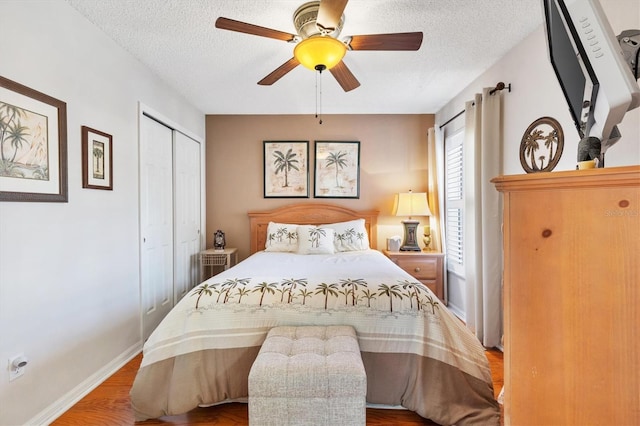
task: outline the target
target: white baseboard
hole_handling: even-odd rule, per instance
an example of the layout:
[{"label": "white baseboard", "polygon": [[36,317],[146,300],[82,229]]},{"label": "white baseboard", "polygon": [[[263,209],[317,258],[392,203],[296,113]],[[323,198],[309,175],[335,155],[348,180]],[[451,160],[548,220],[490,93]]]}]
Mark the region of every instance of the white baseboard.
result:
[{"label": "white baseboard", "polygon": [[142,342],[138,342],[119,355],[108,364],[82,382],[77,386],[52,404],[43,410],[26,423],[29,425],[49,425],[73,406],[117,371],[125,365],[141,352],[142,348]]}]

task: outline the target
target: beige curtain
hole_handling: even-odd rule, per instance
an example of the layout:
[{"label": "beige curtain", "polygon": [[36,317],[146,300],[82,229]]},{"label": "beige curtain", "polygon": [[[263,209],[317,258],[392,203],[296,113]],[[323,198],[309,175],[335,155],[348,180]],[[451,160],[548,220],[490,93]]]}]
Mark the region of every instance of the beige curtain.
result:
[{"label": "beige curtain", "polygon": [[442,253],[442,237],[440,216],[440,212],[438,172],[436,150],[436,137],[434,128],[428,129],[427,150],[428,172],[428,187],[427,189],[429,206],[432,214],[429,219],[431,234],[431,249]]},{"label": "beige curtain", "polygon": [[502,110],[502,93],[489,94],[490,88],[485,88],[482,94],[476,94],[474,101],[467,102],[465,110],[465,161],[463,165],[465,200],[464,236],[465,240],[466,320],[468,327],[473,330],[485,347],[499,346],[501,342],[502,326],[502,237],[501,233],[502,213],[502,199],[490,180],[502,173],[502,141],[503,137]]}]

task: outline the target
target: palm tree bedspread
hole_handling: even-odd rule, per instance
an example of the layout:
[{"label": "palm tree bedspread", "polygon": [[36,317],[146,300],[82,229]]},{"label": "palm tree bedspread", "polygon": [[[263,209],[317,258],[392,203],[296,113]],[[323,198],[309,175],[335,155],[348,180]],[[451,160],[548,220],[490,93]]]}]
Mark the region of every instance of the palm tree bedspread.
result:
[{"label": "palm tree bedspread", "polygon": [[248,373],[270,327],[286,325],[352,325],[356,330],[368,380],[367,402],[375,404],[401,405],[440,424],[499,424],[499,408],[494,398],[490,369],[484,350],[476,338],[436,297],[429,289],[377,251],[367,250],[327,255],[306,255],[259,252],[232,268],[200,284],[180,301],[152,334],[145,344],[143,360],[131,391],[131,399],[137,420],[184,413],[199,406],[246,398],[248,394]]}]

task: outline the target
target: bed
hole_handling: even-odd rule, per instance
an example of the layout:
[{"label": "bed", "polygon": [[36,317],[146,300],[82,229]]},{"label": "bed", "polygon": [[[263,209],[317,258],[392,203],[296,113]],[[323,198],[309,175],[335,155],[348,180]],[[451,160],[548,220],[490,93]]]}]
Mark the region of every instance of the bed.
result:
[{"label": "bed", "polygon": [[196,407],[234,401],[246,401],[248,394],[248,374],[269,329],[280,325],[352,325],[356,330],[367,377],[367,403],[378,406],[402,406],[442,425],[465,424],[499,425],[499,408],[494,396],[490,368],[483,348],[473,334],[441,304],[432,292],[376,250],[376,228],[377,212],[352,210],[326,203],[302,203],[267,211],[250,213],[251,254],[246,260],[198,285],[176,305],[145,343],[142,362],[130,393],[136,421],[184,413]]}]

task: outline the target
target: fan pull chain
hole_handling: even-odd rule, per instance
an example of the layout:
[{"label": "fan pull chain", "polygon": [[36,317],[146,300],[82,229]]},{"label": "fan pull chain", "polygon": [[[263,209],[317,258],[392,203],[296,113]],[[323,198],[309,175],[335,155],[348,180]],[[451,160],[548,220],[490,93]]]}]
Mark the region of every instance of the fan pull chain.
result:
[{"label": "fan pull chain", "polygon": [[319,124],[322,125],[322,71],[327,68],[323,65],[316,65],[315,69],[319,72],[316,76],[316,111],[315,118],[319,118]]},{"label": "fan pull chain", "polygon": [[323,122],[322,119],[322,73],[320,70],[319,81],[320,81],[319,86],[319,122],[320,126]]}]

